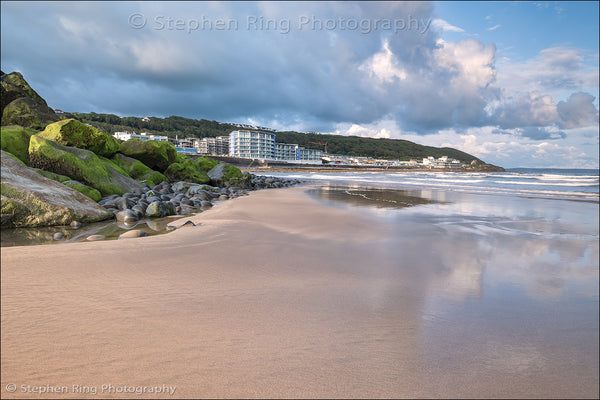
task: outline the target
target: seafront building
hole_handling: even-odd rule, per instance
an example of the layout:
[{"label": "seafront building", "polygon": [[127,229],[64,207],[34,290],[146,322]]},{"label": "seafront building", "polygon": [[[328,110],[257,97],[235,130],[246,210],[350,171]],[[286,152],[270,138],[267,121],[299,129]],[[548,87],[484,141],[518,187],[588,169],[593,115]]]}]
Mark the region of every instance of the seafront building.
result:
[{"label": "seafront building", "polygon": [[217,137],[206,137],[196,141],[196,147],[199,154],[214,155],[229,155],[229,150],[230,136],[219,136]]},{"label": "seafront building", "polygon": [[189,155],[203,155],[226,156],[251,159],[259,159],[300,164],[318,164],[393,167],[426,168],[431,169],[457,169],[466,166],[461,161],[444,156],[437,158],[430,156],[422,159],[422,163],[414,159],[409,161],[375,159],[371,157],[364,157],[340,155],[325,153],[321,150],[307,149],[296,144],[278,143],[273,130],[265,130],[248,129],[232,131],[229,136],[221,136],[215,137],[174,139],[147,133],[115,132],[114,137],[120,140],[127,140],[137,138],[144,140],[171,141],[179,153]]},{"label": "seafront building", "polygon": [[243,131],[234,131],[230,133],[229,140],[229,155],[233,157],[260,159],[275,159],[275,133],[241,130]]}]

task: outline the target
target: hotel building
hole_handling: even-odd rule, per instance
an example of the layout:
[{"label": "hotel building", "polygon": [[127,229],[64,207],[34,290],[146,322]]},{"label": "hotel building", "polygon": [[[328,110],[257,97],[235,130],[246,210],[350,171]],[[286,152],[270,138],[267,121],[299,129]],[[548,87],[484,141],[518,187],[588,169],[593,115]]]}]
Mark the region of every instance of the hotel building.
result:
[{"label": "hotel building", "polygon": [[269,159],[275,159],[275,134],[266,132],[244,131],[234,131],[230,133],[229,140],[229,155],[235,157],[246,158]]}]

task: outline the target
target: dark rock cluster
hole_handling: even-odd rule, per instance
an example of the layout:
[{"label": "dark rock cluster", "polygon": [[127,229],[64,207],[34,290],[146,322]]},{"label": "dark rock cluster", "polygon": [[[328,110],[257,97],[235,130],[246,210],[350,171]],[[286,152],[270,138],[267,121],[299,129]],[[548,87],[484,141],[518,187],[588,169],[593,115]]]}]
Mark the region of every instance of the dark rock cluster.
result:
[{"label": "dark rock cluster", "polygon": [[253,175],[249,183],[242,187],[235,186],[223,187],[204,185],[182,181],[171,184],[166,181],[154,186],[143,189],[137,188],[120,196],[115,194],[105,197],[99,201],[100,205],[114,214],[117,221],[128,223],[136,222],[144,218],[159,218],[174,215],[182,215],[202,212],[212,207],[215,202],[247,195],[249,191],[270,188],[280,188],[293,186],[301,182],[297,180]]}]

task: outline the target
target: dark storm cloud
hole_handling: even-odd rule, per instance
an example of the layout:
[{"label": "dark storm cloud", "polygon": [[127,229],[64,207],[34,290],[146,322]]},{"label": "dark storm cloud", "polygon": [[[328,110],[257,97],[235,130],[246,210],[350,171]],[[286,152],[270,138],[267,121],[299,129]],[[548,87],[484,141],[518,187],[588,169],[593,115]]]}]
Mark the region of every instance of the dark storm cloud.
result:
[{"label": "dark storm cloud", "polygon": [[[557,105],[544,94],[529,93],[511,98],[496,86],[495,47],[470,38],[457,43],[443,41],[431,25],[433,8],[430,3],[400,2],[339,3],[335,2],[182,3],[132,2],[30,3],[2,2],[2,69],[6,72],[18,69],[51,106],[71,111],[109,112],[124,115],[175,115],[231,121],[255,120],[304,125],[306,130],[332,130],[339,123],[369,124],[385,119],[396,121],[399,128],[420,133],[431,133],[443,128],[493,125],[501,128],[558,126],[568,128],[589,124],[598,113],[588,94],[578,93]],[[573,68],[573,58],[558,52],[548,52],[547,58],[556,68]],[[542,138],[543,134],[531,133],[530,138]],[[498,104],[490,111],[490,103]]]}]

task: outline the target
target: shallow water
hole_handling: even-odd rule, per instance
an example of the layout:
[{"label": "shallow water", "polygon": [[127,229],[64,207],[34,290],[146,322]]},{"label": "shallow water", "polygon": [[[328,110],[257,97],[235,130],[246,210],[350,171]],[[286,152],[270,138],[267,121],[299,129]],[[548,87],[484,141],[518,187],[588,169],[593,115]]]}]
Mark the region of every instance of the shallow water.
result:
[{"label": "shallow water", "polygon": [[[77,230],[68,226],[58,226],[34,228],[26,228],[4,229],[0,230],[2,247],[37,245],[58,245],[63,243],[80,242],[87,241],[87,238],[92,235],[102,235],[106,237],[100,240],[116,240],[122,234],[129,230],[135,229],[145,231],[148,236],[163,234],[167,233],[172,230],[168,228],[169,223],[184,216],[179,215],[170,217],[151,219],[145,219],[132,223],[117,222],[114,220],[85,224]],[[54,240],[53,235],[58,232],[63,233],[64,237],[60,240]]]}]

